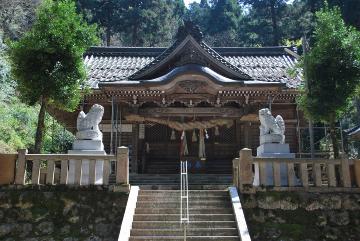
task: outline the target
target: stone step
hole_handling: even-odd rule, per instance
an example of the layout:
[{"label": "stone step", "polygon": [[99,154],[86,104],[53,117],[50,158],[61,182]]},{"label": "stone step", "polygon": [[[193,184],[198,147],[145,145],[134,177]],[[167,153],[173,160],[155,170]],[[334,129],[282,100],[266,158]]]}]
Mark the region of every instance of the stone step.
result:
[{"label": "stone step", "polygon": [[[189,184],[194,183],[207,182],[211,183],[218,182],[231,182],[232,180],[232,178],[188,178]],[[142,178],[144,179],[136,178],[132,178],[131,177],[130,182],[165,182],[169,183],[176,182],[176,183],[180,182],[180,178],[174,178],[170,179],[160,178],[159,179],[153,178]]]},{"label": "stone step", "polygon": [[[180,204],[179,200],[175,201],[163,201],[159,202],[149,201],[141,201],[137,202],[137,207],[140,208],[161,208],[159,207],[166,208],[180,208]],[[229,200],[229,202],[217,201],[195,201],[189,200],[189,206],[193,207],[194,208],[198,208],[203,207],[210,208],[214,207],[215,208],[221,208],[219,207],[227,208],[231,207],[231,204]]]},{"label": "stone step", "polygon": [[[149,174],[145,175],[130,175],[130,179],[137,180],[137,179],[144,180],[160,180],[164,179],[164,180],[168,179],[175,180],[180,179],[180,174],[164,174],[160,175],[154,174]],[[199,180],[218,179],[231,179],[232,177],[232,175],[231,174],[225,175],[218,175],[210,174],[202,176],[195,175],[193,174],[189,174],[188,177],[189,179],[194,180]]]},{"label": "stone step", "polygon": [[[148,180],[130,180],[130,183],[134,183],[151,184],[180,184],[180,180],[163,180],[165,179],[155,180],[150,179]],[[188,180],[189,184],[189,185],[202,184],[227,184],[232,182],[232,180],[225,179],[211,180],[203,179],[205,180]]]},{"label": "stone step", "polygon": [[[163,215],[166,214],[179,214],[180,212],[180,208],[136,208],[135,214],[161,214]],[[194,214],[233,214],[233,211],[231,207],[227,208],[193,208],[189,207],[189,213]]]},{"label": "stone step", "polygon": [[[179,221],[180,219],[180,213],[176,214],[169,214],[165,215],[161,214],[141,214],[135,213],[133,221]],[[233,214],[190,214],[189,217],[190,221],[235,221]]]},{"label": "stone step", "polygon": [[[181,227],[179,221],[133,221],[132,226],[133,229],[180,229]],[[193,221],[188,224],[192,226],[191,227],[195,229],[202,228],[206,228],[210,229],[215,228],[237,228],[236,223],[235,221]]]},{"label": "stone step", "polygon": [[[175,202],[180,200],[180,193],[176,194],[178,195],[140,195],[139,194],[137,202],[142,201],[163,201],[161,202],[167,201],[165,202],[171,201]],[[208,196],[197,196],[189,194],[189,200],[190,202],[195,201],[205,201],[209,200],[214,201],[225,201],[225,202],[230,199],[229,198],[228,196],[214,196],[216,195]]]},{"label": "stone step", "polygon": [[[157,237],[145,236],[139,236],[135,237],[130,237],[129,241],[154,241],[163,240],[170,241],[168,240],[175,241],[184,241],[184,237],[182,236],[161,236]],[[211,240],[220,241],[239,241],[239,236],[230,236],[226,237],[222,236],[214,236],[210,237],[202,236],[204,237],[198,236],[187,236],[186,240],[191,241],[207,241]]]},{"label": "stone step", "polygon": [[[232,184],[228,183],[230,184],[195,184],[197,185],[190,184],[189,186],[189,190],[226,190]],[[144,184],[137,185],[143,190],[178,190],[180,189],[180,185],[168,184],[151,184],[149,185],[145,184]],[[132,183],[130,184],[134,185],[134,183]]]},{"label": "stone step", "polygon": [[[189,196],[192,197],[207,197],[218,196],[229,197],[229,195],[227,191],[217,190],[189,190]],[[139,196],[158,196],[162,197],[171,196],[176,196],[180,195],[180,190],[140,190],[139,192]]]},{"label": "stone step", "polygon": [[[214,229],[202,228],[194,229],[190,227],[187,230],[187,236],[200,236],[204,237],[213,236],[237,236],[238,232],[237,228],[212,228]],[[184,234],[184,233],[183,229],[132,229],[131,232],[131,236],[180,236]]]}]

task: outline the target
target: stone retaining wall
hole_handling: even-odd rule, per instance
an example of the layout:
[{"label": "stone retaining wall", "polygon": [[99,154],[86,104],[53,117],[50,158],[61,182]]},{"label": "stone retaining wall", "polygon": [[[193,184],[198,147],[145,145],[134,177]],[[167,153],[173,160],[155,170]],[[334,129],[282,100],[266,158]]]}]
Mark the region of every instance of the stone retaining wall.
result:
[{"label": "stone retaining wall", "polygon": [[90,241],[112,241],[117,240],[119,233],[122,220],[126,205],[128,193],[113,192],[106,187],[83,187],[71,188],[63,186],[19,187],[8,187],[0,189],[0,240],[9,241],[78,241],[83,240]]},{"label": "stone retaining wall", "polygon": [[269,192],[258,192],[255,194],[243,194],[241,198],[247,222],[252,239],[256,241],[264,240],[301,241],[339,240],[346,241],[359,240],[360,230],[360,194],[340,193],[322,193],[290,192]]}]

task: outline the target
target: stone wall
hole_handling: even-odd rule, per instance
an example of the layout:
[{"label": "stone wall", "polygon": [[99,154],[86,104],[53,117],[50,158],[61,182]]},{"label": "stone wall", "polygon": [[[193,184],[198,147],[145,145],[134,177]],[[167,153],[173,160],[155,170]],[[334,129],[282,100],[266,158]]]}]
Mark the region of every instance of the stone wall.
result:
[{"label": "stone wall", "polygon": [[346,241],[359,240],[360,230],[360,194],[338,193],[322,193],[290,192],[275,192],[258,192],[255,194],[243,194],[241,198],[247,222],[252,239],[256,241],[264,240],[301,241],[339,240]]},{"label": "stone wall", "polygon": [[44,186],[42,187],[27,187],[20,189],[13,187],[0,188],[0,240],[9,241],[78,241],[82,240],[91,241],[112,241],[117,240],[122,220],[126,205],[128,193],[113,192],[107,188],[103,187],[80,187],[74,188],[54,186]]}]

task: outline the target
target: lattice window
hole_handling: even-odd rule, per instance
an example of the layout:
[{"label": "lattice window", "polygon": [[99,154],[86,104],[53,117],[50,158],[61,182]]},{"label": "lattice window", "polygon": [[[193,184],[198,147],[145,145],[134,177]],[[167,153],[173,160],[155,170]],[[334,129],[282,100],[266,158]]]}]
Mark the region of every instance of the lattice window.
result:
[{"label": "lattice window", "polygon": [[222,143],[235,143],[236,141],[236,130],[235,125],[234,125],[229,128],[225,127],[219,127],[219,136],[216,137],[219,142]]},{"label": "lattice window", "polygon": [[145,138],[147,142],[165,142],[170,140],[171,129],[166,126],[158,124],[153,124],[155,125],[146,125],[145,130]]}]

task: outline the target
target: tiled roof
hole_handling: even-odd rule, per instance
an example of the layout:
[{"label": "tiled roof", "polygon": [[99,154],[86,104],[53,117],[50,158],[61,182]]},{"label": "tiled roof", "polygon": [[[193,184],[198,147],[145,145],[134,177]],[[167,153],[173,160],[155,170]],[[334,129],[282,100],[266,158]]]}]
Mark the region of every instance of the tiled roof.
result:
[{"label": "tiled roof", "polygon": [[[296,59],[286,47],[266,47],[264,48],[211,48],[218,54],[229,63],[248,75],[254,80],[272,82],[278,82],[285,83],[288,88],[295,88],[299,86],[301,82],[300,77],[293,77],[288,74],[288,70],[294,66]],[[85,63],[88,69],[89,79],[90,83],[95,89],[100,82],[112,82],[129,80],[130,76],[150,63],[157,57],[162,54],[165,50],[170,50],[165,48],[145,48],[113,47],[92,47],[85,55]]]}]

